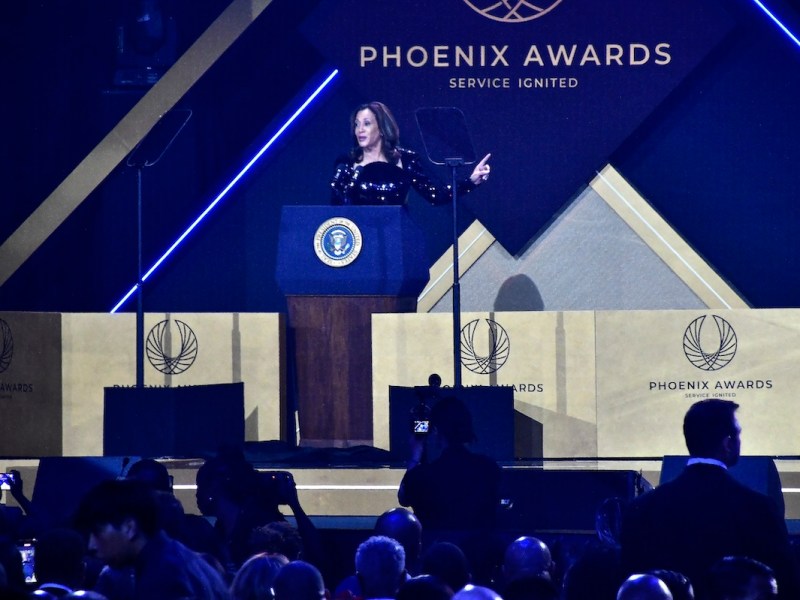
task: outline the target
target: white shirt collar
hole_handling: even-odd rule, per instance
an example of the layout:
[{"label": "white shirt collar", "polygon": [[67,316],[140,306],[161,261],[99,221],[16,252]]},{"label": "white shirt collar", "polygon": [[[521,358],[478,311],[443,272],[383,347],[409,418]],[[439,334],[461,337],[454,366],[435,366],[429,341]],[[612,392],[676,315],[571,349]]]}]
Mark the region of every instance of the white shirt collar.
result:
[{"label": "white shirt collar", "polygon": [[690,458],[687,462],[687,466],[690,466],[694,464],[706,464],[715,465],[727,470],[727,465],[721,461],[715,459],[709,458]]}]

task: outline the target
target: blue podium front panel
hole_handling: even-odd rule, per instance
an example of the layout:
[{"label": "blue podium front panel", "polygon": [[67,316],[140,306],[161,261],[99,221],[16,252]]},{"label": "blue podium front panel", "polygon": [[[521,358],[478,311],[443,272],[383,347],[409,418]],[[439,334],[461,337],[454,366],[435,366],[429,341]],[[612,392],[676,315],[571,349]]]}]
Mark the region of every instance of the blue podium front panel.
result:
[{"label": "blue podium front panel", "polygon": [[282,213],[277,256],[276,281],[285,295],[380,296],[418,296],[429,280],[429,260],[425,246],[424,234],[402,206],[284,206]]}]

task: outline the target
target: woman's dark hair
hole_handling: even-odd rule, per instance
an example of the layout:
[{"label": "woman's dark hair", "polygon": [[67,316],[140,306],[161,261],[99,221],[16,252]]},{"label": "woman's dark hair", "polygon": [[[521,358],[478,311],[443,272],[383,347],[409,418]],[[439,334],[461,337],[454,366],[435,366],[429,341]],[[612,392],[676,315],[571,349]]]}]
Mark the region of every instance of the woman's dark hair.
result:
[{"label": "woman's dark hair", "polygon": [[363,150],[359,145],[354,131],[354,127],[357,114],[361,111],[368,109],[374,114],[378,128],[382,138],[383,144],[383,153],[389,161],[396,164],[400,157],[398,149],[399,139],[399,128],[389,108],[381,102],[373,101],[358,106],[351,114],[349,123],[353,146],[350,154],[354,162],[360,161],[363,157]]}]

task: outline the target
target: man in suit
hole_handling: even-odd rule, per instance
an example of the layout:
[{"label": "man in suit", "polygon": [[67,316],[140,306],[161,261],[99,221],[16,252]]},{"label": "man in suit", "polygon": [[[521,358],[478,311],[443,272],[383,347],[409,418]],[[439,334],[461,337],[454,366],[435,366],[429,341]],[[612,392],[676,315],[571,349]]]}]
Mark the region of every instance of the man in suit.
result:
[{"label": "man in suit", "polygon": [[683,429],[690,458],[684,471],[675,479],[636,499],[628,509],[623,519],[621,535],[622,561],[629,572],[643,572],[653,569],[667,569],[680,572],[690,578],[699,599],[707,597],[710,571],[715,562],[727,556],[744,556],[761,561],[776,570],[781,598],[798,598],[800,591],[797,572],[791,554],[786,526],[773,500],[737,482],[727,471],[739,458],[741,429],[735,414],[739,404],[722,399],[707,399],[695,403],[685,415]]}]

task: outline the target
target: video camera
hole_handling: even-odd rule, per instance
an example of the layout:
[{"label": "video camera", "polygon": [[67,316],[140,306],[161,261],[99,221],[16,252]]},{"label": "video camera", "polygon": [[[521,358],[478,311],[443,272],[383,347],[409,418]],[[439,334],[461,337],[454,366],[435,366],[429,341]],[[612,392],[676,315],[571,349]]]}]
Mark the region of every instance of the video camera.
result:
[{"label": "video camera", "polygon": [[412,408],[410,412],[410,431],[415,437],[424,438],[430,432],[430,424],[431,404],[437,399],[441,385],[441,378],[438,374],[434,373],[428,377],[428,386],[416,386],[415,389],[419,401],[417,405]]}]

